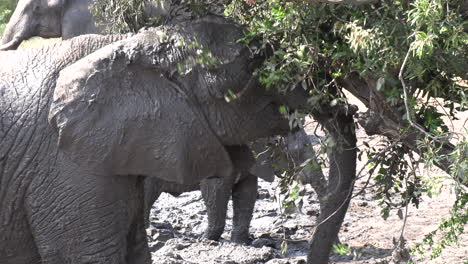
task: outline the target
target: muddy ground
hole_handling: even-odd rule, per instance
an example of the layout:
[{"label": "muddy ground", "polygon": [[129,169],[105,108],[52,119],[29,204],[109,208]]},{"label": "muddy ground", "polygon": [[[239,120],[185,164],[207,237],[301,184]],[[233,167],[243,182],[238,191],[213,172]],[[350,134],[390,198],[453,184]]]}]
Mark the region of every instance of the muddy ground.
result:
[{"label": "muddy ground", "polygon": [[[306,184],[306,194],[303,198],[303,210],[283,214],[278,197],[277,182],[271,183],[260,181],[254,216],[251,225],[251,237],[253,241],[251,245],[238,245],[229,241],[231,227],[232,207],[230,203],[226,229],[221,240],[217,242],[200,239],[207,222],[206,210],[199,192],[186,193],[176,198],[164,193],[155,204],[151,216],[151,226],[147,231],[152,253],[153,263],[175,264],[202,263],[247,264],[266,263],[270,264],[305,263],[308,245],[307,241],[311,236],[319,210],[319,204],[312,188]],[[341,243],[348,245],[350,249],[344,255],[334,254],[330,263],[392,263],[395,255],[393,240],[400,237],[403,222],[394,211],[386,221],[381,216],[381,210],[374,198],[371,189],[367,189],[353,199],[339,235]],[[446,182],[441,194],[432,198],[424,196],[418,210],[410,205],[404,236],[408,241],[409,247],[421,241],[425,234],[436,229],[442,217],[447,214],[454,199],[450,180]],[[468,235],[466,231],[458,245],[454,244],[445,250],[441,257],[431,260],[413,257],[413,263],[450,264],[468,264]],[[367,181],[366,173],[355,185],[355,193],[360,192]],[[369,139],[362,130],[358,130],[358,138],[362,147],[362,141]],[[443,175],[440,171],[433,170],[428,173]],[[357,168],[364,166],[364,162],[360,162]],[[285,250],[283,241],[287,241],[287,249]]]}]

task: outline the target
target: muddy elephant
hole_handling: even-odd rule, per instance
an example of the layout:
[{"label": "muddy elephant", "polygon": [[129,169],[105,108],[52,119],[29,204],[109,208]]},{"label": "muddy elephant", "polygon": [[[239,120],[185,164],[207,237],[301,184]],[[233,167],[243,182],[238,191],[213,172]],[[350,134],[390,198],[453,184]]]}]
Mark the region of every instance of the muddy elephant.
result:
[{"label": "muddy elephant", "polygon": [[[293,164],[286,162],[284,158],[272,164],[271,157],[276,155],[267,146],[274,143],[275,138],[265,138],[256,141],[248,146],[235,146],[227,149],[236,170],[232,177],[221,179],[203,179],[200,184],[186,185],[161,180],[153,177],[145,178],[145,219],[147,228],[150,220],[149,214],[153,204],[164,191],[176,197],[185,192],[201,190],[203,199],[207,210],[208,225],[202,237],[217,241],[221,236],[225,227],[228,202],[231,197],[233,201],[233,220],[231,236],[232,241],[240,243],[249,243],[249,229],[257,197],[258,177],[271,183],[274,179],[274,175],[279,173]],[[294,164],[301,164],[308,160],[315,160],[316,155],[313,149],[310,136],[301,128],[284,138],[285,146],[283,155],[287,154]],[[319,179],[324,177],[320,166],[313,167],[307,166],[299,174],[299,180],[305,183],[309,183],[310,179]]]},{"label": "muddy elephant", "polygon": [[[236,42],[242,35],[242,29],[219,18],[207,18],[187,24],[151,30],[109,45],[81,58],[103,43],[89,36],[60,43],[47,48],[0,53],[1,61],[10,61],[0,69],[0,123],[0,222],[0,263],[28,264],[33,263],[150,263],[143,214],[143,177],[155,177],[162,180],[184,184],[196,184],[206,178],[219,179],[230,177],[235,172],[233,162],[227,150],[228,146],[242,146],[258,138],[287,133],[290,127],[278,109],[280,104],[298,102],[305,97],[296,89],[291,94],[281,95],[263,89],[252,73],[262,60],[251,56],[249,48]],[[209,57],[213,64],[208,65],[199,63],[201,54]],[[237,95],[235,100],[225,100],[228,93]]]},{"label": "muddy elephant", "polygon": [[226,149],[232,161],[234,170],[231,176],[223,178],[213,177],[204,179],[198,184],[187,185],[170,182],[151,177],[145,178],[145,220],[148,221],[150,210],[153,204],[162,192],[169,193],[174,196],[178,196],[183,193],[192,191],[201,190],[203,199],[207,208],[208,218],[208,224],[203,237],[213,240],[218,240],[221,236],[224,230],[227,210],[227,204],[232,194],[234,211],[233,224],[233,230],[231,236],[231,240],[237,242],[244,243],[248,242],[249,236],[249,227],[252,216],[257,193],[257,176],[252,175],[251,170],[255,163],[255,159],[249,147],[245,146],[227,146]]},{"label": "muddy elephant", "polygon": [[[96,20],[91,13],[90,8],[94,0],[19,0],[16,8],[6,27],[0,43],[0,50],[8,50],[17,49],[21,42],[35,36],[46,38],[55,38],[62,37],[62,39],[66,39],[85,34],[95,34],[102,33],[105,25],[96,26]],[[146,15],[153,17],[165,14],[165,9],[161,6],[160,2],[155,1],[150,3],[146,9]]]},{"label": "muddy elephant", "polygon": [[[65,39],[83,34],[92,33],[101,33],[104,28],[95,26],[95,20],[89,10],[93,0],[50,0],[46,1],[26,0],[20,0],[14,14],[9,22],[2,40],[2,45],[0,49],[16,49],[19,44],[24,40],[32,36],[51,37],[61,37]],[[177,1],[164,0],[151,2],[146,9],[146,15],[151,17],[168,16],[172,16],[173,21],[171,23],[186,19],[184,11],[179,14],[180,10],[185,10],[186,8],[179,7],[176,3],[182,4]],[[209,215],[217,218],[208,217],[209,224],[205,236],[212,239],[218,239],[222,232],[225,223],[225,219],[218,219],[223,215],[217,210],[212,211],[209,207]],[[256,183],[256,178],[252,180],[250,176],[243,178],[250,183],[242,185],[238,183],[236,186],[248,186],[252,194],[242,191],[246,195],[245,200],[250,202],[241,202],[248,208],[253,207],[254,201],[250,201],[256,192],[253,188]],[[149,192],[146,196],[149,200],[148,205],[156,200],[156,194],[162,190],[154,186],[151,180],[146,180],[150,183],[145,184],[145,192]],[[252,173],[256,176],[262,178],[269,177],[273,177],[272,168],[268,169],[268,165]],[[245,240],[246,236],[245,231],[235,233],[242,235],[231,236],[237,241]],[[227,203],[225,194],[221,199],[220,204]],[[247,220],[238,222],[244,225],[251,221]],[[231,187],[220,186],[223,190]],[[249,209],[242,209],[242,212],[247,211],[252,211]],[[245,216],[241,219],[251,219]],[[311,174],[310,179],[315,178]],[[239,193],[242,188],[238,187]],[[238,229],[247,230],[243,227]],[[231,183],[226,182],[226,184],[231,185]]]},{"label": "muddy elephant", "polygon": [[0,263],[38,263],[40,250],[45,257],[48,253],[45,245],[41,245],[34,242],[36,238],[31,228],[45,219],[39,218],[33,221],[32,216],[40,214],[40,207],[47,207],[47,205],[34,200],[38,195],[32,186],[37,185],[39,180],[57,176],[57,169],[53,165],[55,157],[51,152],[57,152],[56,143],[57,138],[47,121],[48,113],[56,81],[61,70],[79,59],[111,43],[129,37],[124,35],[120,36],[115,35],[111,36],[87,35],[45,48],[19,51],[0,52],[0,61],[9,63],[2,63],[0,70],[0,221]]}]

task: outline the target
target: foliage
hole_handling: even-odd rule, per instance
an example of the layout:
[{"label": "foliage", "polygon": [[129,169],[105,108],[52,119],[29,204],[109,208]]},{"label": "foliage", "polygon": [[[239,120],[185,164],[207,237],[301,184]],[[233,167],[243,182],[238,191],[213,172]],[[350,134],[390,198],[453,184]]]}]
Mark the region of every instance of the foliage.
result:
[{"label": "foliage", "polygon": [[130,32],[137,32],[141,27],[147,23],[144,14],[145,5],[150,1],[144,0],[116,0],[114,1],[95,1],[91,9],[92,13],[97,19],[99,24],[103,26],[107,32],[121,33]]},{"label": "foliage", "polygon": [[338,254],[342,256],[343,256],[347,255],[351,253],[351,250],[349,246],[342,244],[334,244],[333,247],[333,253]]},{"label": "foliage", "polygon": [[[458,197],[450,213],[449,218],[443,221],[440,224],[438,229],[426,235],[422,243],[419,243],[414,249],[414,251],[422,255],[425,255],[425,253],[428,248],[432,250],[430,254],[430,258],[433,259],[439,257],[443,249],[449,245],[457,242],[460,235],[464,233],[465,227],[468,223],[468,192],[462,192]],[[441,238],[437,239],[436,235],[442,232]]]},{"label": "foliage", "polygon": [[[364,6],[318,4],[305,1],[294,1],[288,2],[274,0],[270,1],[257,1],[253,7],[239,1],[233,1],[225,13],[249,27],[244,42],[255,45],[252,50],[269,55],[266,62],[257,72],[260,79],[267,87],[274,87],[284,91],[293,87],[299,82],[311,92],[310,107],[322,104],[332,104],[344,99],[335,79],[345,77],[352,72],[359,72],[361,76],[377,79],[377,89],[385,94],[387,99],[401,114],[404,119],[415,120],[431,137],[444,140],[455,139],[459,144],[453,153],[452,165],[458,169],[450,175],[460,184],[466,184],[466,158],[460,152],[463,136],[451,133],[441,118],[454,119],[456,114],[466,110],[466,84],[459,80],[467,80],[468,60],[467,56],[468,44],[466,4],[462,1],[422,0],[411,1],[384,1]],[[420,196],[427,191],[417,171],[417,163],[435,162],[440,157],[436,142],[431,140],[423,159],[417,159],[402,142],[387,142],[384,151],[372,148],[368,155],[373,162],[371,173],[375,173],[377,188],[376,197],[383,207],[383,216],[387,217],[391,208],[402,208],[410,202],[418,206]],[[409,94],[409,116],[405,115],[404,92],[398,74],[408,53],[408,59],[403,75]],[[413,128],[407,123],[401,134],[409,133]],[[455,226],[463,222],[459,216],[451,224]],[[459,190],[456,197],[461,198],[465,192]]]}]

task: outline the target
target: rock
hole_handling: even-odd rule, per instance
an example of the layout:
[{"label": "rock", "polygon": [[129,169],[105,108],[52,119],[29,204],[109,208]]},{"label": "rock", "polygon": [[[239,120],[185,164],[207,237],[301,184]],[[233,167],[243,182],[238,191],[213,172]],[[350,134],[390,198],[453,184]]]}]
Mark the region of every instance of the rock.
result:
[{"label": "rock", "polygon": [[257,199],[267,199],[271,198],[271,196],[269,192],[267,192],[269,191],[264,189],[260,189],[258,190]]},{"label": "rock", "polygon": [[306,264],[306,261],[304,259],[300,258],[294,258],[290,259],[273,259],[265,263],[266,264]]},{"label": "rock", "polygon": [[286,221],[283,225],[283,230],[286,235],[291,236],[289,235],[294,235],[298,229],[298,223],[297,225],[296,221]]},{"label": "rock", "polygon": [[192,245],[188,243],[180,243],[178,244],[174,247],[178,250],[182,250],[190,247]]},{"label": "rock", "polygon": [[156,234],[154,234],[152,238],[153,238],[154,241],[158,241],[165,242],[169,240],[170,239],[174,238],[174,235],[172,231],[170,230],[157,230]]},{"label": "rock", "polygon": [[170,252],[166,253],[166,256],[171,258],[181,260],[183,259],[180,255],[173,252]]},{"label": "rock", "polygon": [[358,201],[357,205],[358,203],[358,206],[364,207],[367,207],[369,205],[367,201]]},{"label": "rock", "polygon": [[152,242],[148,243],[148,244],[150,251],[150,252],[154,252],[162,248],[165,244],[166,243],[159,241],[155,241],[157,242]]},{"label": "rock", "polygon": [[151,227],[154,229],[165,229],[172,230],[173,228],[173,227],[170,223],[164,222],[157,222],[153,221],[155,222],[151,222]]},{"label": "rock", "polygon": [[265,246],[268,247],[275,248],[276,243],[271,237],[269,238],[260,238],[256,239],[252,242],[252,246],[257,248],[261,248]]},{"label": "rock", "polygon": [[[273,258],[279,257],[277,251],[269,247],[257,248],[252,247],[229,242],[219,243],[212,243],[212,241],[206,240],[186,239],[174,238],[166,242],[165,246],[152,254],[153,259],[153,263],[175,263],[172,261],[179,259],[179,263],[206,263],[210,264],[221,263],[251,264],[264,263]],[[173,262],[166,262],[168,258]]]},{"label": "rock", "polygon": [[311,207],[306,207],[308,208],[304,208],[304,211],[306,215],[313,216],[317,216],[315,217],[319,216],[319,210]]}]

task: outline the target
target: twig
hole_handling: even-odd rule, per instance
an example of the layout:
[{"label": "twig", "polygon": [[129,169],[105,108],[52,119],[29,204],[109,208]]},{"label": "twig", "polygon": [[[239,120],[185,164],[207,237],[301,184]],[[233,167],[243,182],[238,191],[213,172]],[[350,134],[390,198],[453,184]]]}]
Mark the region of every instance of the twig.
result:
[{"label": "twig", "polygon": [[411,126],[415,128],[427,136],[434,140],[440,141],[429,133],[424,129],[415,123],[413,121],[411,117],[410,111],[408,103],[408,98],[406,85],[403,76],[404,69],[408,60],[410,54],[412,50],[412,45],[410,45],[401,67],[399,73],[398,77],[402,85],[404,98],[404,103],[408,122],[409,122]]}]

